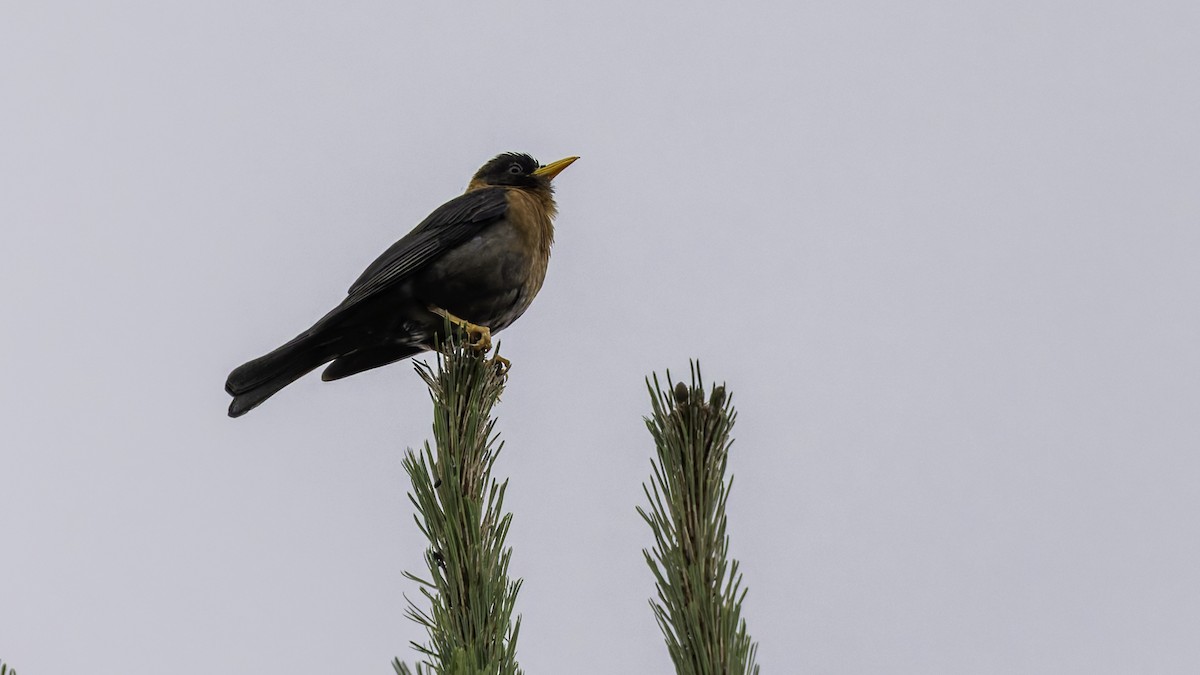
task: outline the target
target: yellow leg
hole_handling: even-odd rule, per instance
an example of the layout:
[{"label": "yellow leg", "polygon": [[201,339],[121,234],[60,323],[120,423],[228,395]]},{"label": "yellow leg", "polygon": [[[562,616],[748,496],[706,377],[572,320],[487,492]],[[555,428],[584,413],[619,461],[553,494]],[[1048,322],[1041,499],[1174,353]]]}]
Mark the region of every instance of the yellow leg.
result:
[{"label": "yellow leg", "polygon": [[486,353],[492,346],[490,330],[487,326],[476,325],[458,317],[445,310],[432,305],[429,310],[445,318],[452,324],[461,328],[467,333],[468,339],[473,340],[467,344],[477,351]]}]

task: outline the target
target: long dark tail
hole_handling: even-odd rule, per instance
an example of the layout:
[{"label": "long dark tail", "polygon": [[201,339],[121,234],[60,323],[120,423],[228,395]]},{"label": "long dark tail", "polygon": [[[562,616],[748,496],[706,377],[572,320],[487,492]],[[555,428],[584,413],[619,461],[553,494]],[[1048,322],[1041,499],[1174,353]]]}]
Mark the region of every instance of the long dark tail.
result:
[{"label": "long dark tail", "polygon": [[323,340],[319,334],[305,333],[267,354],[243,364],[231,372],[224,387],[234,398],[228,410],[229,417],[238,417],[248,412],[276,393],[302,376],[337,357],[336,341]]}]

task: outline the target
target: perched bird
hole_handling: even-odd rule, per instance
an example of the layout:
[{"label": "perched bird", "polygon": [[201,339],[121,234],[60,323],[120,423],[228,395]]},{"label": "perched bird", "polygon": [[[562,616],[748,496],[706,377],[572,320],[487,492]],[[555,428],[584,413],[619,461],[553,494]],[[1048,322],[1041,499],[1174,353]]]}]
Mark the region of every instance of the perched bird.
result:
[{"label": "perched bird", "polygon": [[224,388],[233,398],[227,414],[240,417],[301,376],[329,362],[321,378],[330,382],[432,349],[448,321],[464,329],[480,351],[490,349],[490,335],[510,325],[524,313],[543,284],[550,255],[556,211],[551,180],[578,158],[570,157],[542,166],[527,154],[509,153],[497,156],[476,171],[464,194],[442,205],[374,261],[350,287],[347,298],[307,330],[280,347],[231,371]]}]

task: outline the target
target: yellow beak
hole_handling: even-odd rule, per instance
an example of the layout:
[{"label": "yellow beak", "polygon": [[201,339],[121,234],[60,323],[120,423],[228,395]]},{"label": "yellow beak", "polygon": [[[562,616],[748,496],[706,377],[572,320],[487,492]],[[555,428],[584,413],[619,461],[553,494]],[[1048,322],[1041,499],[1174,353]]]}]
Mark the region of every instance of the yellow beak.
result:
[{"label": "yellow beak", "polygon": [[540,167],[532,173],[533,175],[547,178],[548,180],[552,179],[580,157],[575,156],[571,156]]}]

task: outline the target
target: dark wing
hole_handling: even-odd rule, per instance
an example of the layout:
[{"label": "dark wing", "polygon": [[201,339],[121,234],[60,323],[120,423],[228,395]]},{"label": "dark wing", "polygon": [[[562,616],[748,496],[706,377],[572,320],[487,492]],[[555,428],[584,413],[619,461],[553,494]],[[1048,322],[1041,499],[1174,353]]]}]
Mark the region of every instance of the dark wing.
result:
[{"label": "dark wing", "polygon": [[479,233],[482,228],[503,218],[508,210],[504,188],[486,188],[467,193],[440,206],[410,232],[390,247],[365,270],[349,289],[349,295],[340,308],[354,304],[407,277],[444,253]]}]

